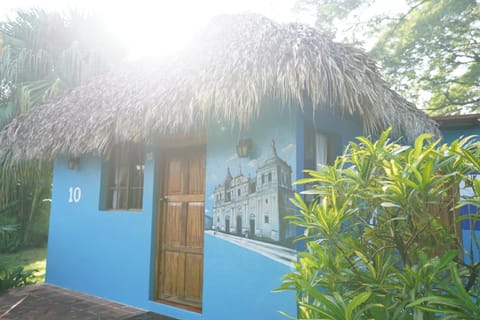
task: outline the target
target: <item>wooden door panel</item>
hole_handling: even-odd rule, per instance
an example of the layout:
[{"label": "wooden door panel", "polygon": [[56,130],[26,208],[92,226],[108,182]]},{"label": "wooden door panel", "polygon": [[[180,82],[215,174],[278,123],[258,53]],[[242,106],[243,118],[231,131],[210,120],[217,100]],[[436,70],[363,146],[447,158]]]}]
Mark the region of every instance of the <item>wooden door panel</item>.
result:
[{"label": "wooden door panel", "polygon": [[185,296],[189,298],[194,301],[201,301],[202,295],[202,281],[201,281],[203,274],[203,255],[195,254],[186,254],[186,264],[189,266],[185,274],[185,284],[186,282],[185,291]]},{"label": "wooden door panel", "polygon": [[185,255],[181,253],[169,251],[165,251],[164,256],[164,271],[165,269],[163,280],[164,285],[163,286],[162,295],[164,298],[173,297],[183,296],[184,292],[184,288],[185,280],[184,276],[185,274]]},{"label": "wooden door panel", "polygon": [[184,231],[184,217],[183,207],[181,203],[175,202],[168,202],[166,211],[165,220],[165,225],[166,226],[164,233],[164,247],[166,248],[179,247],[183,245]]},{"label": "wooden door panel", "polygon": [[168,178],[167,179],[166,188],[164,192],[167,195],[183,194],[185,186],[184,185],[186,173],[185,172],[186,168],[182,159],[178,157],[171,157],[168,161],[166,174]]},{"label": "wooden door panel", "polygon": [[205,155],[199,152],[193,154],[194,158],[189,159],[189,169],[188,184],[189,188],[188,193],[191,194],[204,194],[205,176]]},{"label": "wooden door panel", "polygon": [[203,226],[204,216],[204,203],[189,203],[188,208],[186,228],[186,239],[185,246],[189,248],[203,249],[203,240],[204,236],[203,234],[204,230]]}]

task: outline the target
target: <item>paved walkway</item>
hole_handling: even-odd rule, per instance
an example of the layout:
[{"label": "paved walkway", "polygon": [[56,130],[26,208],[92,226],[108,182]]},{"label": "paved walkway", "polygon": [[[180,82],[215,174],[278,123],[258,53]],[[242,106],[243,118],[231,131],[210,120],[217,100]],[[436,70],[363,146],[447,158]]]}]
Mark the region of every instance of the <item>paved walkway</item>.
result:
[{"label": "paved walkway", "polygon": [[9,290],[4,292],[0,292],[0,320],[75,320],[105,320],[109,319],[136,320],[175,320],[175,319],[99,298],[47,284],[40,284]]}]

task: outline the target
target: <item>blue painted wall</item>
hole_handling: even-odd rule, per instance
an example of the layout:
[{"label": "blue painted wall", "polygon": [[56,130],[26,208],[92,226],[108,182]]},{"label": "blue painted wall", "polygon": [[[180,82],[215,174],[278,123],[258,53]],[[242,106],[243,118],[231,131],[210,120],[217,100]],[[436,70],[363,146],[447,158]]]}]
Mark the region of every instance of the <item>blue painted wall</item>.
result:
[{"label": "blue painted wall", "polygon": [[210,249],[205,251],[205,269],[209,271],[205,273],[204,300],[204,319],[222,320],[227,319],[287,319],[280,315],[278,311],[283,311],[296,317],[296,307],[295,298],[292,292],[273,293],[272,290],[280,286],[282,276],[291,270],[284,265],[249,250],[224,241],[210,235],[206,235],[205,247]]},{"label": "blue painted wall", "polygon": [[[290,266],[281,263],[256,252],[223,239],[231,236],[210,231],[205,238],[204,319],[286,319],[278,313],[283,311],[296,316],[295,296],[293,292],[271,293],[281,285],[281,277],[291,270]],[[258,170],[272,154],[271,140],[275,140],[275,146],[279,157],[292,167],[292,184],[295,178],[296,158],[295,113],[286,110],[280,114],[272,103],[262,110],[258,120],[241,129],[230,128],[220,123],[212,125],[208,133],[206,176],[206,215],[212,216],[214,203],[213,194],[215,187],[223,183],[229,167],[234,178],[241,172],[246,177],[255,178]],[[235,145],[241,138],[252,138],[253,147],[249,157],[239,158],[235,151]],[[254,212],[259,216],[262,212]]]},{"label": "blue painted wall", "polygon": [[[67,169],[67,157],[58,158],[54,167],[54,171],[46,282],[182,319],[284,319],[279,310],[295,316],[297,307],[294,292],[273,293],[272,290],[281,285],[281,276],[291,270],[290,266],[246,248],[221,239],[207,232],[205,236],[203,312],[196,313],[150,301],[153,284],[153,268],[156,216],[155,161],[162,156],[153,149],[147,151],[144,180],[143,209],[139,211],[99,211],[101,184],[102,161],[99,157],[85,156],[80,159],[80,167],[74,170]],[[276,140],[279,155],[292,167],[292,182],[303,175],[306,150],[313,147],[305,144],[305,124],[336,135],[342,145],[339,149],[356,135],[361,134],[361,123],[358,119],[334,117],[330,112],[318,113],[314,116],[293,111],[274,111],[273,104],[260,113],[258,120],[242,130],[227,129],[220,123],[215,123],[209,130],[207,149],[206,215],[211,215],[212,201],[208,198],[213,188],[225,174],[225,164],[232,165],[232,170],[253,170],[252,163],[265,160],[265,146],[269,147],[272,139]],[[240,137],[251,137],[256,145],[251,159],[235,159],[235,145]],[[81,190],[80,202],[69,202],[69,188],[77,188]]]}]

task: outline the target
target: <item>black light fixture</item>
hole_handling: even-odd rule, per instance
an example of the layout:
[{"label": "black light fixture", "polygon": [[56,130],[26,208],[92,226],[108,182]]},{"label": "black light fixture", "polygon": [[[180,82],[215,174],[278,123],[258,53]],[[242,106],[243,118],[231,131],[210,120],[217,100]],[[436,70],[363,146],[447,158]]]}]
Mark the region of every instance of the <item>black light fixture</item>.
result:
[{"label": "black light fixture", "polygon": [[79,167],[80,162],[80,158],[78,157],[71,156],[68,160],[67,167],[71,170],[73,170]]},{"label": "black light fixture", "polygon": [[240,139],[237,145],[236,146],[236,151],[239,158],[245,158],[249,156],[253,143],[254,142],[250,139],[248,138],[246,139]]}]

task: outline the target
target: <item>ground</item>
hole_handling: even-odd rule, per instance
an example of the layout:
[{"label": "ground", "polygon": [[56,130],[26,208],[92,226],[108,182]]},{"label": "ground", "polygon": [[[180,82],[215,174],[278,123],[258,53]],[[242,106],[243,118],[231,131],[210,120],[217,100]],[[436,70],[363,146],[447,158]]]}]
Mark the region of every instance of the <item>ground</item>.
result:
[{"label": "ground", "polygon": [[174,320],[174,319],[160,315],[84,294],[47,284],[43,284],[45,278],[46,256],[46,248],[25,249],[12,254],[0,254],[0,263],[10,269],[19,266],[23,266],[25,270],[38,270],[32,280],[36,284],[0,292],[0,319],[5,320],[15,319],[34,320],[49,320],[80,319],[85,320],[92,319],[99,320],[108,319],[141,320]]},{"label": "ground", "polygon": [[19,288],[11,289],[0,293],[0,319],[5,320],[62,320],[66,319],[97,320],[117,319],[128,320],[175,320],[175,319],[110,301],[81,293],[47,284],[38,284]]}]

